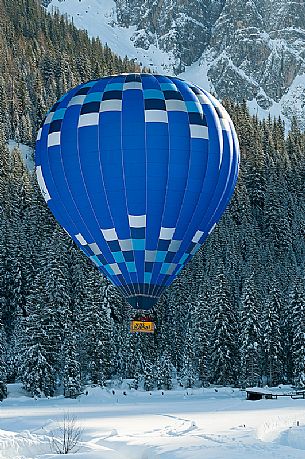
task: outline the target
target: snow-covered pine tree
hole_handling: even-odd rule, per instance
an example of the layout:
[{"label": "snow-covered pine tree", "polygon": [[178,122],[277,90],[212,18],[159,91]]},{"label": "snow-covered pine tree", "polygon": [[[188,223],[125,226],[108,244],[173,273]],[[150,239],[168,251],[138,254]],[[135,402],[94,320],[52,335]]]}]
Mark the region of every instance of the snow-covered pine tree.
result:
[{"label": "snow-covered pine tree", "polygon": [[86,280],[88,296],[85,303],[81,305],[82,330],[81,335],[82,342],[85,347],[85,351],[88,361],[87,365],[88,376],[91,383],[104,386],[106,379],[111,378],[112,366],[112,360],[114,357],[114,345],[112,341],[112,320],[110,316],[108,283],[97,271],[92,269],[88,272]]},{"label": "snow-covered pine tree", "polygon": [[155,389],[156,387],[156,380],[157,376],[156,371],[156,366],[155,362],[148,358],[145,360],[145,364],[143,374],[143,387],[145,391],[151,391]]},{"label": "snow-covered pine tree", "polygon": [[199,360],[203,357],[201,353],[202,351],[200,344],[201,336],[199,328],[200,324],[200,315],[197,302],[191,301],[189,305],[186,306],[189,313],[188,317],[185,323],[184,338],[184,342],[182,352],[182,365],[179,372],[179,376],[180,382],[184,388],[192,387],[196,384],[199,385]]},{"label": "snow-covered pine tree", "polygon": [[289,301],[289,307],[291,311],[292,323],[292,345],[293,369],[294,383],[299,387],[305,388],[305,315],[305,281],[301,276],[297,276],[291,291]]},{"label": "snow-covered pine tree", "polygon": [[146,359],[145,359],[142,351],[141,342],[140,336],[135,336],[135,348],[133,354],[133,365],[135,369],[134,372],[134,386],[136,390],[140,389],[144,389],[144,377],[146,365]]},{"label": "snow-covered pine tree", "polygon": [[166,301],[164,314],[165,316],[165,321],[164,325],[166,329],[166,335],[168,335],[168,343],[166,339],[162,345],[162,340],[160,340],[160,347],[168,344],[172,358],[172,363],[179,373],[184,364],[184,354],[186,334],[187,325],[190,318],[190,308],[192,308],[192,301],[191,294],[195,295],[192,291],[193,282],[191,266],[188,266],[183,269],[183,273],[176,280],[166,296]]},{"label": "snow-covered pine tree", "polygon": [[253,211],[256,217],[264,207],[265,202],[266,180],[266,166],[262,140],[262,129],[252,120],[253,137],[249,143],[250,138],[244,140],[247,144],[245,153],[247,156],[247,161],[245,173],[245,183],[249,194],[249,198],[253,208],[252,213]]},{"label": "snow-covered pine tree", "polygon": [[133,370],[131,345],[132,337],[130,331],[130,321],[129,316],[120,323],[113,322],[112,338],[113,344],[114,356],[112,360],[112,379],[118,383],[122,383],[124,379],[131,378],[135,375],[131,373]]},{"label": "snow-covered pine tree", "polygon": [[156,387],[158,390],[162,389],[167,390],[171,390],[173,387],[173,366],[171,362],[171,358],[168,351],[164,351],[159,357],[155,365],[156,369],[155,371],[156,375]]},{"label": "snow-covered pine tree", "polygon": [[270,168],[267,189],[268,190],[264,214],[265,230],[265,237],[269,240],[273,247],[276,256],[281,257],[285,256],[292,242],[292,235],[290,227],[289,208],[289,201],[287,185],[284,175],[284,170],[277,170],[277,165]]},{"label": "snow-covered pine tree", "polygon": [[63,333],[63,318],[68,307],[69,301],[66,283],[67,278],[64,247],[56,237],[45,240],[31,294],[28,299],[29,309],[29,317],[27,318],[23,343],[24,355],[21,367],[21,378],[25,388],[35,396],[53,396],[60,382],[61,356],[61,348]]},{"label": "snow-covered pine tree", "polygon": [[198,382],[198,363],[195,358],[195,354],[193,346],[190,343],[188,337],[189,334],[187,334],[185,349],[183,356],[183,364],[181,370],[180,368],[179,377],[181,385],[185,388],[189,388],[194,387],[195,383]]},{"label": "snow-covered pine tree", "polygon": [[26,321],[26,317],[18,316],[11,334],[9,342],[7,345],[7,356],[6,360],[7,366],[7,382],[10,383],[20,379],[19,377],[21,373],[20,369],[23,363],[23,353],[24,349],[23,346],[25,333]]},{"label": "snow-covered pine tree", "polygon": [[197,349],[195,348],[196,355],[198,360],[198,377],[201,384],[206,385],[208,381],[207,362],[209,343],[210,330],[211,326],[209,304],[208,298],[207,281],[207,277],[204,277],[200,283],[197,301],[195,301],[195,312],[194,317],[196,318],[194,325],[195,329],[194,331],[196,339],[195,340]]},{"label": "snow-covered pine tree", "polygon": [[261,323],[262,319],[261,314],[261,307],[255,285],[255,277],[253,273],[249,278],[245,280],[243,287],[241,301],[240,322],[241,326],[240,341],[240,353],[241,357],[240,364],[240,382],[243,387],[250,386],[254,386],[258,385],[260,380],[261,360]]},{"label": "snow-covered pine tree", "polygon": [[267,378],[269,387],[279,384],[281,382],[283,374],[282,349],[282,339],[281,316],[282,304],[281,306],[279,287],[275,279],[273,279],[273,285],[271,285],[269,296],[266,301],[264,315],[265,313],[264,322],[263,342],[264,360],[264,366],[263,371]]},{"label": "snow-covered pine tree", "polygon": [[215,384],[230,385],[236,384],[237,380],[237,373],[239,357],[238,350],[238,340],[237,317],[236,306],[232,299],[232,294],[227,276],[223,272],[223,265],[220,264],[218,273],[213,283],[214,291],[210,299],[213,313],[212,320],[212,326],[210,340],[210,356],[209,363],[210,381]]},{"label": "snow-covered pine tree", "polygon": [[7,346],[4,328],[0,318],[0,401],[2,401],[7,395],[7,388],[6,384],[7,376],[7,370],[6,357],[7,351],[6,346]]},{"label": "snow-covered pine tree", "polygon": [[81,378],[81,370],[79,360],[79,356],[77,350],[77,338],[76,331],[72,324],[70,319],[69,314],[66,321],[63,338],[63,380],[64,396],[67,398],[74,398],[80,395],[82,387]]}]

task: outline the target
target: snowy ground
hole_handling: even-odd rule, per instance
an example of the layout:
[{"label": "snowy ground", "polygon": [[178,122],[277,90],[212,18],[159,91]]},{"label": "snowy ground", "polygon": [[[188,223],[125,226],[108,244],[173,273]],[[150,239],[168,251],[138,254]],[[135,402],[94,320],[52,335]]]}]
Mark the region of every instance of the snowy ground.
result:
[{"label": "snowy ground", "polygon": [[21,156],[27,168],[31,171],[34,169],[34,156],[33,149],[30,147],[21,143],[18,143],[11,139],[10,139],[8,143],[8,146],[11,152],[14,148],[18,148],[21,154]]},{"label": "snowy ground", "polygon": [[[163,459],[305,459],[305,400],[293,400],[286,398],[276,400],[246,401],[244,392],[225,388],[215,390],[211,388],[194,390],[187,395],[185,391],[157,392],[152,393],[128,391],[125,397],[120,389],[113,395],[111,391],[89,388],[89,395],[84,395],[76,400],[60,398],[34,400],[24,395],[19,385],[9,385],[9,398],[0,404],[0,459],[54,459],[60,457],[80,459],[152,459],[157,457]],[[84,429],[81,449],[77,454],[55,455],[50,452],[50,434],[56,427],[56,423],[62,419],[65,412],[75,415]]]}]

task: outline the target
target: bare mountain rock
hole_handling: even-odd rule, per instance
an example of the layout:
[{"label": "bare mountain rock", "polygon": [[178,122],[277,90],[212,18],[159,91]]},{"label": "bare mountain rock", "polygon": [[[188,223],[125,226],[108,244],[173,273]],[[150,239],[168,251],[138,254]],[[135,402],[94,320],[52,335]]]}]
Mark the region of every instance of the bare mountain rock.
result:
[{"label": "bare mountain rock", "polygon": [[[160,71],[168,71],[176,74],[187,75],[191,65],[197,65],[196,72],[191,74],[199,84],[203,80],[219,98],[229,97],[239,101],[246,99],[251,109],[261,116],[281,114],[289,120],[295,114],[305,128],[305,0],[111,0],[51,0],[42,0],[45,6],[48,3],[69,14],[93,35],[98,32],[98,18],[94,23],[94,10],[99,4],[102,12],[104,5],[111,5],[111,13],[106,14],[108,26],[120,31],[124,28],[128,33],[128,43],[123,41],[119,49],[127,55],[131,48],[143,51],[143,55],[153,48],[170,57],[169,64],[152,63]],[[151,61],[157,60],[156,53],[151,53]],[[106,29],[101,29],[100,36],[102,40]],[[108,14],[113,15],[109,23]],[[85,12],[80,11],[82,5]]]}]

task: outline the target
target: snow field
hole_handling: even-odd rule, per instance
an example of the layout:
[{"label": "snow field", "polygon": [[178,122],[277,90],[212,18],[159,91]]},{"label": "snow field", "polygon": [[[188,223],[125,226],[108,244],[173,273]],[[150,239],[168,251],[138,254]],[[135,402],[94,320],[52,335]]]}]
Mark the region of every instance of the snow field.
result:
[{"label": "snow field", "polygon": [[[305,400],[293,400],[286,398],[275,400],[247,401],[244,392],[237,389],[223,388],[194,389],[189,391],[177,390],[166,392],[156,391],[151,393],[128,390],[123,395],[123,390],[115,390],[115,395],[108,389],[90,388],[88,396],[84,395],[75,400],[66,399],[61,396],[50,399],[33,399],[24,395],[19,384],[9,385],[9,397],[0,406],[0,459],[53,459],[61,457],[80,459],[235,459],[265,459],[269,458],[286,459],[305,459]],[[50,450],[50,438],[66,412],[76,416],[83,429],[81,448],[77,454],[55,455]]]},{"label": "snow field", "polygon": [[9,140],[8,145],[8,146],[11,152],[14,148],[18,148],[21,154],[22,160],[23,158],[24,163],[28,169],[28,170],[32,171],[34,168],[34,153],[32,148],[28,146],[21,143],[18,143],[13,140]]},{"label": "snow field", "polygon": [[135,47],[133,42],[132,37],[136,30],[135,25],[128,28],[117,26],[116,7],[114,0],[84,0],[80,2],[79,0],[52,0],[47,10],[51,12],[54,8],[59,10],[61,14],[65,14],[73,20],[75,26],[80,29],[87,30],[90,37],[100,37],[102,43],[108,45],[114,53],[123,58],[127,55],[129,59],[136,59],[137,63],[158,72],[168,72],[172,73],[172,68],[175,63],[175,57],[170,53],[166,53],[156,46],[151,45],[148,50]]}]

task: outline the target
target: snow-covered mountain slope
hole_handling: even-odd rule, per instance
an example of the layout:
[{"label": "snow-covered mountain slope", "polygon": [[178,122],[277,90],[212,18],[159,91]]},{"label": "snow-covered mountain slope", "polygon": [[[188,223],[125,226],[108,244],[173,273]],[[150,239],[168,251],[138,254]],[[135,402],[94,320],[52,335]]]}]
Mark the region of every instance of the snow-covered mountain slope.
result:
[{"label": "snow-covered mountain slope", "polygon": [[88,30],[89,35],[98,36],[120,55],[136,59],[139,63],[159,72],[178,74],[212,91],[220,98],[229,97],[239,101],[247,99],[252,112],[264,117],[269,114],[291,119],[295,114],[305,128],[305,6],[303,1],[275,0],[192,0],[185,2],[173,0],[73,0],[43,0],[50,11],[55,8],[72,18],[76,26]]},{"label": "snow-covered mountain slope", "polygon": [[153,44],[146,50],[136,46],[133,39],[137,29],[135,25],[128,27],[120,26],[118,22],[116,3],[112,0],[53,0],[49,3],[48,10],[51,11],[57,9],[63,14],[67,15],[72,19],[76,27],[82,29],[86,29],[91,37],[99,37],[104,44],[107,43],[110,48],[118,55],[122,57],[128,56],[128,58],[137,60],[138,62],[154,71],[171,73],[176,62],[173,53],[160,49],[157,44]]}]

